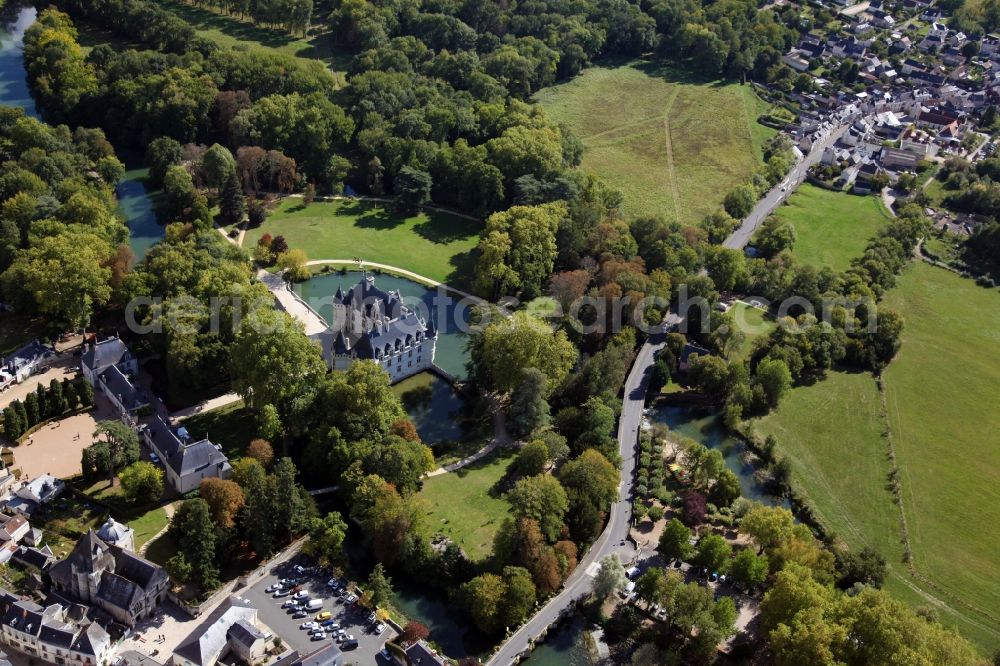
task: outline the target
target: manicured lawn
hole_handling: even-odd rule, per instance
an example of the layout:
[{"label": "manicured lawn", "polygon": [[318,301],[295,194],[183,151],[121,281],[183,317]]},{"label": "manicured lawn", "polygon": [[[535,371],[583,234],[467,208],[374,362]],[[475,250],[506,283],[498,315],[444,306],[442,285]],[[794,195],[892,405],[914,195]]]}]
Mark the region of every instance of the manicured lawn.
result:
[{"label": "manicured lawn", "polygon": [[426,479],[417,497],[427,504],[428,525],[433,532],[446,534],[457,543],[473,561],[484,559],[491,553],[495,534],[511,508],[506,500],[491,494],[491,489],[504,475],[509,465],[513,462],[515,454],[509,450],[500,450],[455,472]]},{"label": "manicured lawn", "polygon": [[534,96],[553,121],[566,124],[586,145],[581,169],[595,174],[625,193],[625,216],[658,215],[693,226],[719,206],[727,193],[761,165],[761,144],[775,132],[755,122],[768,105],[758,99],[749,86],[696,79],[678,70],[641,62],[591,67],[570,81],[541,90]]},{"label": "manicured lawn", "polygon": [[467,287],[473,264],[473,253],[478,241],[481,223],[447,213],[423,212],[413,215],[398,214],[384,204],[364,201],[315,202],[305,208],[300,199],[290,198],[281,202],[264,224],[247,232],[244,244],[251,249],[265,232],[274,236],[283,235],[291,247],[304,249],[310,259],[351,259],[359,255],[364,260],[400,267],[441,282]]},{"label": "manicured lawn", "polygon": [[133,519],[128,521],[128,525],[134,530],[135,548],[138,549],[152,538],[169,523],[169,519],[163,507],[156,507]]},{"label": "manicured lawn", "polygon": [[745,338],[739,349],[733,355],[733,360],[743,360],[748,358],[753,348],[754,341],[759,338],[770,334],[777,327],[774,319],[764,310],[737,301],[728,311],[733,315],[736,325],[744,334]]},{"label": "manicured lawn", "polygon": [[967,619],[959,626],[993,654],[1000,646],[1000,579],[997,575],[997,554],[1000,549],[1000,405],[1000,294],[943,269],[920,263],[913,265],[886,299],[886,304],[901,311],[906,321],[901,352],[886,371],[889,420],[902,474],[904,501],[916,569],[940,590],[935,593],[959,609]]},{"label": "manicured lawn", "polygon": [[788,205],[779,206],[776,216],[793,224],[797,233],[797,238],[793,251],[795,256],[804,263],[813,265],[817,268],[829,267],[838,272],[849,268],[851,259],[862,255],[868,241],[889,218],[879,199],[871,196],[858,196],[830,191],[808,184],[803,184],[788,200]]},{"label": "manicured lawn", "polygon": [[194,438],[208,437],[213,443],[221,445],[227,457],[233,459],[243,455],[250,441],[257,437],[257,426],[252,412],[241,401],[184,419],[182,424]]}]

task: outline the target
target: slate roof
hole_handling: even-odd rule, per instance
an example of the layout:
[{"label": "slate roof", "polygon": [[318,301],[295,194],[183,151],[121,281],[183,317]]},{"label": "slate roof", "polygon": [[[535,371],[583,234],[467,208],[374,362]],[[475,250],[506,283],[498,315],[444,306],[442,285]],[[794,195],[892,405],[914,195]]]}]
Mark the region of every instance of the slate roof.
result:
[{"label": "slate roof", "polygon": [[73,644],[76,634],[76,630],[72,625],[54,624],[47,622],[43,624],[39,633],[39,640],[49,644],[68,649]]},{"label": "slate roof", "polygon": [[81,362],[88,367],[92,369],[101,369],[117,365],[128,356],[129,352],[127,345],[118,338],[114,337],[96,343],[92,348],[86,350],[82,355]]},{"label": "slate roof", "polygon": [[295,666],[340,666],[342,659],[342,653],[336,643],[331,642],[327,644],[295,661]]},{"label": "slate roof", "polygon": [[259,629],[249,622],[241,618],[229,628],[228,635],[229,639],[236,641],[248,648],[252,647],[255,642],[265,639],[265,635]]},{"label": "slate roof", "polygon": [[131,530],[128,526],[118,522],[109,516],[107,520],[98,530],[96,534],[102,540],[110,544],[117,542],[126,537]]},{"label": "slate roof", "polygon": [[218,466],[224,470],[230,467],[227,457],[208,439],[204,439],[190,443],[183,441],[177,434],[161,417],[157,416],[149,425],[149,434],[160,454],[164,464],[168,465],[180,478],[197,472],[209,466]]},{"label": "slate roof", "polygon": [[71,648],[74,652],[96,656],[103,646],[110,642],[110,636],[104,629],[95,623],[91,623],[79,635]]},{"label": "slate roof", "polygon": [[415,666],[427,666],[434,664],[442,666],[448,663],[442,656],[433,651],[430,647],[423,639],[412,644],[404,650],[411,664]]},{"label": "slate roof", "polygon": [[213,663],[223,651],[228,643],[230,630],[239,620],[254,621],[257,611],[248,601],[231,595],[197,627],[188,636],[175,650],[175,654],[197,666],[203,666]]},{"label": "slate roof", "polygon": [[110,546],[115,557],[116,567],[116,573],[136,583],[142,588],[147,589],[154,587],[167,576],[163,568],[147,560],[136,554],[117,546]]},{"label": "slate roof", "polygon": [[129,609],[143,598],[143,592],[140,586],[127,578],[106,570],[101,576],[96,596],[116,608]]},{"label": "slate roof", "polygon": [[12,373],[44,356],[54,354],[53,350],[36,340],[34,340],[11,353],[3,358],[3,369]]},{"label": "slate roof", "polygon": [[387,355],[416,341],[436,337],[435,329],[404,304],[399,291],[384,291],[375,286],[375,278],[366,276],[345,293],[339,286],[334,296],[334,307],[344,309],[343,317],[335,317],[335,321],[344,322],[331,341],[324,344],[324,352],[328,343],[333,354],[340,355],[353,355],[360,358],[372,359]]},{"label": "slate roof", "polygon": [[31,547],[21,546],[16,553],[12,556],[12,560],[26,566],[31,566],[42,570],[54,560],[54,555],[48,546],[42,549]]},{"label": "slate roof", "polygon": [[135,386],[131,382],[117,366],[112,366],[100,373],[100,378],[106,385],[109,391],[118,398],[126,410],[133,411],[149,405],[149,401],[142,389]]}]

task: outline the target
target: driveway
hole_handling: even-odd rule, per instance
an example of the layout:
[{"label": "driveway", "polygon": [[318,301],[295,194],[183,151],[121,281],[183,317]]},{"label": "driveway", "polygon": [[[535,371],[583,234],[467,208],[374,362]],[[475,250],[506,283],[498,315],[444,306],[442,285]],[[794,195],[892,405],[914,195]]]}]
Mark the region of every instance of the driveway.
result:
[{"label": "driveway", "polygon": [[364,664],[382,663],[376,658],[385,643],[397,634],[388,625],[381,635],[374,635],[367,620],[370,611],[362,607],[349,606],[329,590],[326,583],[329,579],[329,572],[299,575],[293,570],[294,565],[306,563],[304,557],[297,557],[278,565],[251,587],[244,590],[240,593],[258,608],[260,621],[265,624],[291,648],[305,654],[313,651],[324,645],[324,641],[312,641],[307,631],[299,628],[302,623],[313,619],[319,611],[313,611],[308,618],[295,619],[280,606],[290,597],[275,598],[264,590],[281,578],[291,577],[300,578],[303,589],[309,592],[311,599],[323,599],[323,610],[331,611],[333,619],[358,640],[359,648],[345,653],[345,663]]},{"label": "driveway", "polygon": [[69,355],[58,359],[48,368],[42,372],[27,378],[22,382],[11,386],[0,392],[0,409],[5,408],[18,399],[23,401],[29,393],[35,392],[39,383],[47,387],[54,378],[61,382],[64,378],[73,379],[78,375],[79,360]]}]

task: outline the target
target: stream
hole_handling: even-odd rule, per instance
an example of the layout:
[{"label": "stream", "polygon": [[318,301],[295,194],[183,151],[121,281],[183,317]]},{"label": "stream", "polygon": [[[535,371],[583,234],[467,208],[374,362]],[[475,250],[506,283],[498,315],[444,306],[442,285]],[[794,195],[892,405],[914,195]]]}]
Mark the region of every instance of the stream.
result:
[{"label": "stream", "polygon": [[[29,91],[23,55],[23,38],[25,32],[34,22],[38,12],[34,7],[13,5],[0,12],[0,105],[23,108],[29,116],[42,119]],[[149,171],[141,166],[141,157],[137,155],[120,155],[126,165],[126,173],[116,189],[120,211],[128,225],[130,233],[130,245],[139,262],[149,247],[163,237],[164,230],[157,220],[151,195],[147,190],[144,179]]]}]

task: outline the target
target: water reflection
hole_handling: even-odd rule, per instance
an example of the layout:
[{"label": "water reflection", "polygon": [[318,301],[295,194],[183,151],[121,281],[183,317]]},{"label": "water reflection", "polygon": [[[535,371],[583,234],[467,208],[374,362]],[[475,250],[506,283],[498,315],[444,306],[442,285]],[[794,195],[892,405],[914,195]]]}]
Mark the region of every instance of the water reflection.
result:
[{"label": "water reflection", "polygon": [[[435,355],[435,364],[455,377],[466,378],[465,363],[468,357],[464,348],[468,336],[460,330],[458,322],[468,322],[469,309],[458,306],[455,300],[447,296],[440,296],[438,290],[426,287],[410,280],[383,273],[376,275],[375,286],[386,291],[399,291],[404,298],[418,299],[423,303],[426,313],[438,328],[438,336]],[[308,302],[320,302],[331,297],[339,287],[345,290],[362,280],[363,273],[359,271],[347,271],[342,273],[338,270],[328,273],[320,274],[294,286],[295,291]],[[328,304],[318,308],[319,314],[329,322],[333,317],[333,307]]]},{"label": "water reflection", "polygon": [[660,405],[652,408],[647,416],[651,422],[666,425],[673,432],[701,443],[709,448],[719,450],[723,456],[726,465],[739,479],[743,496],[769,505],[789,506],[787,500],[774,497],[755,479],[753,466],[744,462],[743,456],[745,445],[727,432],[716,411],[709,409],[670,405]]},{"label": "water reflection", "polygon": [[3,21],[0,27],[0,101],[3,105],[23,108],[28,115],[39,118],[38,112],[29,90],[23,59],[23,39],[25,31],[34,23],[37,13],[35,7],[23,7],[17,8],[13,6],[0,13]]}]

